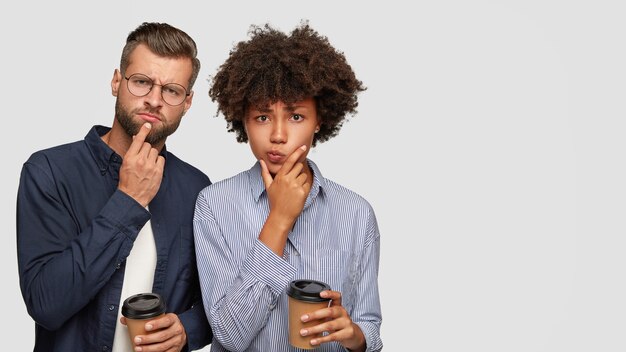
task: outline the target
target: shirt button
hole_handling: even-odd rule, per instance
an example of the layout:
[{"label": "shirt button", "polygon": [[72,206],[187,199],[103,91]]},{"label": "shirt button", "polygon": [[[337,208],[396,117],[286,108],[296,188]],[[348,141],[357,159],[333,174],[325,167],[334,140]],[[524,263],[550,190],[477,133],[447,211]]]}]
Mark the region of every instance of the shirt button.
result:
[{"label": "shirt button", "polygon": [[106,345],[102,347],[102,351],[108,351],[109,350],[109,346],[106,346]]},{"label": "shirt button", "polygon": [[116,271],[117,270],[121,268],[121,263],[117,263],[116,267]]},{"label": "shirt button", "polygon": [[111,305],[108,307],[109,311],[113,311],[115,308],[115,306],[113,305]]}]

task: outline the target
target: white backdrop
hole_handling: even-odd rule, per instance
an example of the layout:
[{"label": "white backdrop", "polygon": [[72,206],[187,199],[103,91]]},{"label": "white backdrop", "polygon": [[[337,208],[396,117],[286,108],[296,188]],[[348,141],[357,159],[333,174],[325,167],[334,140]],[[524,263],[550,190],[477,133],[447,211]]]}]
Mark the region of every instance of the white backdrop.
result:
[{"label": "white backdrop", "polygon": [[5,238],[0,261],[4,284],[3,297],[2,341],[20,351],[32,350],[35,324],[27,314],[19,290],[15,249],[15,199],[21,165],[35,150],[82,139],[93,124],[112,124],[114,100],[110,93],[110,81],[128,32],[144,21],[164,21],[184,29],[197,41],[203,67],[195,87],[194,103],[177,133],[168,140],[168,148],[218,181],[252,165],[253,159],[247,145],[237,144],[208,96],[208,80],[236,42],[246,39],[249,25],[268,22],[288,32],[304,18],[343,52],[368,90],[360,96],[359,113],[346,124],[338,137],[313,149],[310,155],[327,176],[365,196],[375,208],[382,234],[380,281],[384,317],[382,335],[387,351],[464,351],[624,351],[626,322],[625,239],[626,184],[624,98],[626,94],[625,4],[621,1],[468,1],[456,0],[417,2],[391,0],[369,5],[359,1],[326,1],[201,2],[143,0],[96,2],[9,2],[0,9],[3,133],[2,225]]}]

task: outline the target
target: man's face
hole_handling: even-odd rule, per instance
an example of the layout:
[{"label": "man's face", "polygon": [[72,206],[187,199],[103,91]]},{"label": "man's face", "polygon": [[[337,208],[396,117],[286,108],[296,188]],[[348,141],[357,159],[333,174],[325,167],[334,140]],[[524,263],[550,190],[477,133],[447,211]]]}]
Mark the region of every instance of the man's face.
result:
[{"label": "man's face", "polygon": [[[152,123],[152,128],[146,139],[153,147],[163,145],[167,137],[176,131],[184,114],[191,107],[192,95],[185,97],[184,102],[176,106],[170,105],[163,100],[161,86],[170,83],[177,83],[189,91],[188,83],[192,73],[192,64],[190,59],[166,58],[158,56],[149,50],[145,45],[140,44],[132,53],[124,76],[117,70],[111,83],[113,95],[117,97],[115,108],[116,120],[129,137],[137,134],[141,126],[146,122]],[[129,81],[123,77],[130,77],[134,74],[142,74],[148,77],[155,84],[147,95],[140,97],[133,95],[128,88]]]}]

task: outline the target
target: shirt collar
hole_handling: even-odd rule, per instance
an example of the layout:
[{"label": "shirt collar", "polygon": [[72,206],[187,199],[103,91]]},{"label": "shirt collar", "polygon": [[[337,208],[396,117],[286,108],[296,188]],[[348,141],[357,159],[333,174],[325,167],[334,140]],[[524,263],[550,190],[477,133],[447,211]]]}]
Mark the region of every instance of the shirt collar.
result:
[{"label": "shirt collar", "polygon": [[92,156],[96,162],[103,175],[108,168],[109,164],[113,162],[117,162],[121,163],[121,157],[110,148],[101,138],[105,134],[111,129],[107,127],[97,125],[92,127],[85,137],[85,142]]},{"label": "shirt collar", "polygon": [[[111,128],[99,125],[95,125],[90,130],[85,137],[86,144],[101,171],[106,172],[106,170],[110,164],[116,164],[121,165],[122,160],[122,156],[119,155],[103,141],[101,137],[105,135]],[[167,155],[166,146],[164,145],[160,153],[164,158]]]},{"label": "shirt collar", "polygon": [[[313,174],[313,181],[311,189],[304,206],[305,208],[322,192],[326,185],[326,180],[325,180],[316,164],[311,159],[306,159],[309,166]],[[260,198],[266,190],[262,177],[260,164],[258,161],[248,170],[250,187],[254,199],[258,202]]]}]

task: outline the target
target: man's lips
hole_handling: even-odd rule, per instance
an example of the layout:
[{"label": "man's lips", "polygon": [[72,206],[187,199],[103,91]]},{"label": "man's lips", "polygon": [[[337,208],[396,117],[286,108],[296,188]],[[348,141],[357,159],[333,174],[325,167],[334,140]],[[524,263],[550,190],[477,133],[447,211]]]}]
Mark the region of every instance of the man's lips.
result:
[{"label": "man's lips", "polygon": [[151,114],[147,113],[138,113],[139,117],[148,122],[152,123],[159,122],[160,120],[160,118],[156,115]]}]

